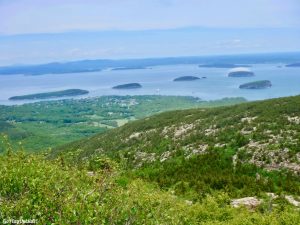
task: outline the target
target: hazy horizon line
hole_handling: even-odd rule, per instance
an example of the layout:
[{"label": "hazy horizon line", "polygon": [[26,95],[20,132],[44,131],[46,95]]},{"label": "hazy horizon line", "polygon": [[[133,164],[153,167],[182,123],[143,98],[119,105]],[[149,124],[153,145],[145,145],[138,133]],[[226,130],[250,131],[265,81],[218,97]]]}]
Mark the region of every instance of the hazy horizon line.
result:
[{"label": "hazy horizon line", "polygon": [[[55,60],[42,63],[18,63],[6,65],[0,65],[0,68],[6,67],[23,66],[34,66],[50,64],[57,63],[62,63],[60,64],[67,63],[77,62],[88,61],[94,61],[101,60],[106,61],[104,60],[111,61],[116,61],[137,60],[145,60],[162,59],[166,59],[187,58],[195,58],[216,57],[220,57],[241,56],[262,55],[283,54],[300,54],[300,50],[295,50],[297,51],[289,51],[277,52],[279,51],[271,52],[252,52],[238,53],[218,54],[214,54],[194,55],[185,56],[183,55],[173,56],[169,56],[159,57],[161,56],[154,57],[156,56],[150,57],[142,57],[122,58],[85,58],[74,60]],[[300,58],[299,61],[300,63]]]},{"label": "hazy horizon line", "polygon": [[0,30],[0,37],[5,37],[32,36],[55,35],[72,34],[105,33],[123,33],[129,32],[127,33],[144,32],[150,32],[173,31],[193,31],[193,30],[197,31],[201,30],[205,31],[216,30],[222,31],[245,30],[300,30],[300,27],[287,26],[277,27],[273,26],[263,27],[265,26],[257,27],[226,27],[198,26],[180,26],[182,27],[162,28],[156,28],[134,29],[123,29],[119,28],[111,29],[74,29],[62,31],[50,32],[39,32],[17,33],[9,33],[1,32]]}]

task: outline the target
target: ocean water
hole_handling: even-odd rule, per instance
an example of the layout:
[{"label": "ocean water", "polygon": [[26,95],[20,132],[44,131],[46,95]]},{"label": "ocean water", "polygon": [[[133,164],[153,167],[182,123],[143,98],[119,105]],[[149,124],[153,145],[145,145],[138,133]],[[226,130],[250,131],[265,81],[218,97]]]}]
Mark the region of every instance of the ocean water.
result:
[{"label": "ocean water", "polygon": [[[258,100],[286,96],[296,95],[300,94],[300,67],[296,68],[289,67],[279,64],[255,64],[250,69],[255,73],[255,77],[233,78],[227,76],[229,69],[223,68],[199,68],[198,65],[186,65],[156,66],[148,69],[128,70],[117,70],[119,71],[106,70],[98,72],[86,73],[62,74],[52,74],[36,76],[12,75],[0,75],[0,104],[7,105],[28,103],[33,101],[9,101],[8,98],[12,96],[54,91],[75,88],[85,89],[91,92],[87,95],[79,97],[78,98],[92,97],[106,95],[167,95],[194,96],[199,97],[204,100],[211,100],[220,99],[226,97],[243,97],[249,100]],[[273,86],[271,88],[259,90],[243,90],[239,89],[239,85],[245,83],[259,80],[270,80]],[[144,86],[140,89],[126,90],[119,90],[111,89],[114,85],[137,82]],[[207,77],[207,78],[194,81],[184,82],[173,82],[173,79],[180,76],[190,76]]]}]

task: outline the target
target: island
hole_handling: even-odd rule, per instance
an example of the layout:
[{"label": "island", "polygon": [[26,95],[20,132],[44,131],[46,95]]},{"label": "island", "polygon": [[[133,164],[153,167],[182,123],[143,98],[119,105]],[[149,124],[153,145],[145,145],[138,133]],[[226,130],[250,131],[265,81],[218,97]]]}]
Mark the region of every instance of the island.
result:
[{"label": "island", "polygon": [[127,70],[137,70],[144,69],[148,69],[148,67],[141,67],[143,66],[139,67],[138,66],[136,67],[119,67],[111,69],[112,71]]},{"label": "island", "polygon": [[221,63],[213,63],[209,64],[203,64],[199,65],[199,67],[208,68],[229,68],[244,67],[252,67],[249,65],[239,65],[235,64]]},{"label": "island", "polygon": [[192,81],[200,79],[199,77],[193,76],[183,76],[181,77],[176,78],[172,81],[176,82],[181,81]]},{"label": "island", "polygon": [[133,89],[142,88],[142,85],[138,83],[127,83],[129,84],[127,84],[118,85],[111,88],[115,89]]},{"label": "island", "polygon": [[39,93],[26,95],[18,96],[14,96],[9,98],[9,100],[28,100],[45,99],[55,98],[64,97],[68,97],[73,96],[84,95],[89,93],[90,92],[86,90],[76,89],[69,89],[65,90],[52,92]]},{"label": "island", "polygon": [[227,75],[230,77],[250,77],[254,76],[254,73],[250,71],[233,71],[235,72],[231,72]]},{"label": "island", "polygon": [[229,69],[228,77],[250,77],[254,76],[254,74],[250,69],[243,67],[239,67],[235,68],[234,68],[230,70]]},{"label": "island", "polygon": [[286,67],[300,67],[300,62],[298,63],[294,63],[286,65]]},{"label": "island", "polygon": [[271,81],[267,80],[263,80],[259,81],[256,81],[243,84],[238,87],[241,89],[263,89],[271,87],[272,85]]}]

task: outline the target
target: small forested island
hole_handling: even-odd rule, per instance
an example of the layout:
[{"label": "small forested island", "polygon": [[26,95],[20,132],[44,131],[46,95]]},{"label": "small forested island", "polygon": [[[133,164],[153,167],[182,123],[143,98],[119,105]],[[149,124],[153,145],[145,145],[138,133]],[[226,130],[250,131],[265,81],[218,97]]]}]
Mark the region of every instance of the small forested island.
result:
[{"label": "small forested island", "polygon": [[138,83],[127,83],[129,84],[125,84],[114,86],[113,89],[131,89],[142,88],[142,85]]},{"label": "small forested island", "polygon": [[263,89],[271,87],[272,85],[271,81],[267,80],[260,80],[262,81],[258,81],[246,83],[239,86],[240,89]]},{"label": "small forested island", "polygon": [[254,73],[252,71],[246,70],[239,70],[241,71],[236,70],[234,71],[232,71],[228,73],[228,77],[250,77],[254,76]]},{"label": "small forested island", "polygon": [[14,96],[9,98],[9,100],[27,100],[44,99],[54,98],[63,97],[75,96],[82,95],[90,93],[88,92],[90,91],[79,89],[69,89],[65,90],[52,92],[39,93],[26,95],[18,96]]},{"label": "small forested island", "polygon": [[200,79],[199,77],[193,76],[183,76],[181,77],[176,78],[172,81],[176,82],[181,81],[192,81]]},{"label": "small forested island", "polygon": [[286,67],[300,67],[300,62],[296,63],[294,63],[286,65]]},{"label": "small forested island", "polygon": [[147,67],[137,66],[135,67],[119,67],[111,69],[112,71],[127,70],[134,70],[145,69],[149,69]]},{"label": "small forested island", "polygon": [[210,68],[229,68],[244,67],[252,67],[249,65],[239,65],[235,64],[221,63],[214,63],[210,64],[203,64],[199,65],[199,67]]}]

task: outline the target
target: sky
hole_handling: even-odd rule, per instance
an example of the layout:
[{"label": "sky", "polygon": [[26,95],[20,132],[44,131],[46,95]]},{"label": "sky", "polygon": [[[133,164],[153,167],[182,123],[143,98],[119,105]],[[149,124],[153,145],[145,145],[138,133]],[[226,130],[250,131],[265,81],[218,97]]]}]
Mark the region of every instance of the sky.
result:
[{"label": "sky", "polygon": [[232,54],[265,52],[300,51],[300,0],[295,0],[0,0],[0,65],[39,63],[51,61],[62,61],[82,59],[109,58],[132,58],[178,56],[222,54]]}]

